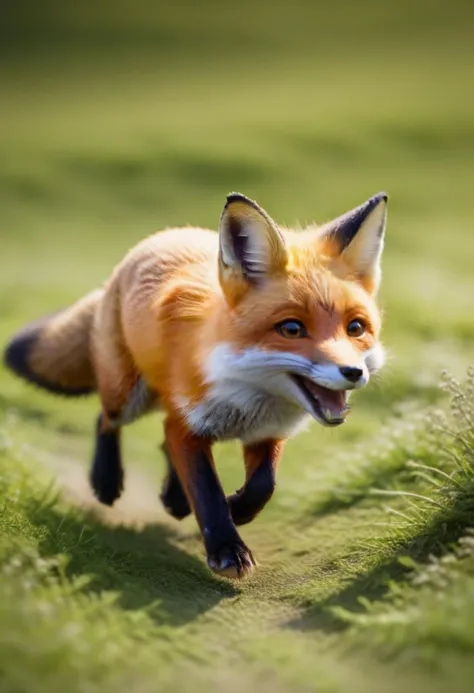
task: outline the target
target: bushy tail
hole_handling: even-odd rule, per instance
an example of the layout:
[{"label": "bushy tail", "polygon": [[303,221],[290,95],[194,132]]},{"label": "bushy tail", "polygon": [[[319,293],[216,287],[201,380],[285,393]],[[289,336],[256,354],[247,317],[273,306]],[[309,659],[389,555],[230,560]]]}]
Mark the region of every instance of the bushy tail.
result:
[{"label": "bushy tail", "polygon": [[68,308],[31,323],[14,336],[6,348],[4,354],[5,364],[17,375],[51,392],[67,396],[76,396],[88,394],[96,390],[96,382],[90,352],[90,341],[94,315],[104,293],[101,288],[90,293]]}]

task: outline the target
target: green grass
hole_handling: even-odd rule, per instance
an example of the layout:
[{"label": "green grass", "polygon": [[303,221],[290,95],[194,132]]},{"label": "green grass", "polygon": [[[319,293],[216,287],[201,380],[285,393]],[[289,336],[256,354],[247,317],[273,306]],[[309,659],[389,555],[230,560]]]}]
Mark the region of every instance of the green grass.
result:
[{"label": "green grass", "polygon": [[[442,368],[463,379],[472,357],[474,124],[472,9],[469,3],[411,2],[260,3],[180,3],[162,8],[148,1],[68,4],[44,0],[10,5],[0,28],[0,244],[0,341],[29,320],[67,304],[103,281],[130,246],[159,227],[189,223],[216,227],[226,194],[235,188],[258,200],[278,220],[287,224],[324,221],[385,188],[391,196],[381,298],[389,363],[380,378],[360,394],[347,425],[334,432],[315,427],[289,443],[280,472],[277,494],[259,518],[242,532],[261,564],[253,577],[238,585],[216,578],[207,570],[194,518],[174,523],[160,507],[157,496],[164,465],[159,448],[162,434],[159,416],[140,421],[124,435],[127,491],[113,511],[96,506],[87,487],[87,472],[98,400],[64,401],[34,390],[0,369],[0,513],[0,690],[7,693],[228,690],[297,691],[471,691],[473,672],[472,608],[474,584],[470,527],[473,515],[472,373],[465,387],[449,385],[454,407],[446,420],[433,411],[447,411],[447,395],[438,385]],[[238,488],[242,475],[239,446],[234,443],[217,446],[217,461],[226,490]]]}]

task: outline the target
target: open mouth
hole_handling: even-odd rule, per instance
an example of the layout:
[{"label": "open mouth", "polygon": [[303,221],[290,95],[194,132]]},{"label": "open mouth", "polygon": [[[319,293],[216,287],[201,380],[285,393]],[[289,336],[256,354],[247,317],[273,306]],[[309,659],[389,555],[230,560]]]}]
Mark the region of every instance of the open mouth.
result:
[{"label": "open mouth", "polygon": [[311,406],[313,416],[321,420],[328,426],[335,426],[344,423],[348,408],[347,403],[348,395],[347,390],[334,390],[321,386],[306,378],[298,375],[292,375],[293,379],[300,389]]}]

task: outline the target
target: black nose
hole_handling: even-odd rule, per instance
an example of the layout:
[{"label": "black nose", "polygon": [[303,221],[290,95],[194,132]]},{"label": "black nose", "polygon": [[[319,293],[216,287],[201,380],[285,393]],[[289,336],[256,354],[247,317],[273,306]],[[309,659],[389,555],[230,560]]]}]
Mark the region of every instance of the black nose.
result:
[{"label": "black nose", "polygon": [[361,377],[363,373],[362,369],[354,367],[340,367],[339,370],[343,377],[352,383],[356,383]]}]

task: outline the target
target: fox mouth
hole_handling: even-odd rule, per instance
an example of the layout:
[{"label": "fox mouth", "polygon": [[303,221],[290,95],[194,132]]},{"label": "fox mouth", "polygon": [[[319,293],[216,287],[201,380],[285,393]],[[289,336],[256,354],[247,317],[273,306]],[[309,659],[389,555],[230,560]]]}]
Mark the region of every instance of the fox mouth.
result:
[{"label": "fox mouth", "polygon": [[292,378],[299,388],[310,405],[312,415],[323,423],[328,426],[336,426],[344,423],[348,408],[347,402],[348,396],[347,390],[334,390],[318,385],[313,381],[299,375],[291,375]]}]

